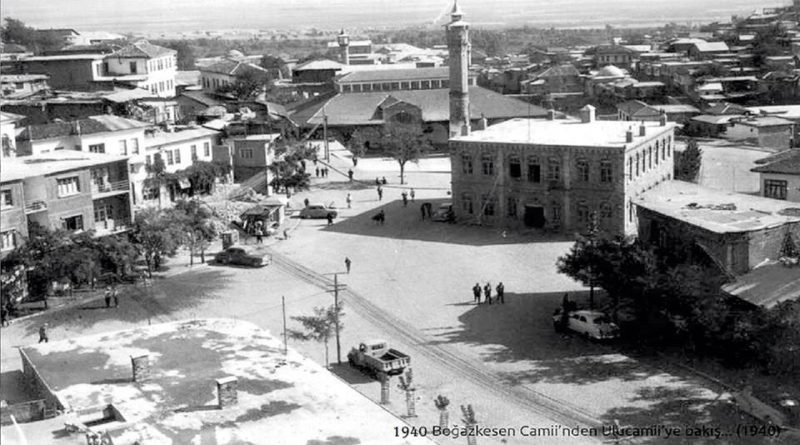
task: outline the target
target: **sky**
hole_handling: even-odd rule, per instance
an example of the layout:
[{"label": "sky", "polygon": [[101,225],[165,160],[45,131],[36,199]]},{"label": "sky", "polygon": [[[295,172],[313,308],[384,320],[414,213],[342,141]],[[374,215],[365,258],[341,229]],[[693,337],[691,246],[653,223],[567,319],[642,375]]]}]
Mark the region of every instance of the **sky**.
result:
[{"label": "sky", "polygon": [[[286,29],[311,27],[334,29],[344,26],[359,28],[442,24],[453,0],[149,0],[1,0],[0,15],[19,19],[34,27],[69,27],[84,31],[99,30],[124,32],[151,31],[187,31],[229,29]],[[516,25],[579,27],[628,26],[674,22],[681,24],[728,20],[732,14],[745,15],[761,7],[789,5],[791,0],[672,0],[668,1],[640,0],[459,0],[466,19],[475,26]]]}]

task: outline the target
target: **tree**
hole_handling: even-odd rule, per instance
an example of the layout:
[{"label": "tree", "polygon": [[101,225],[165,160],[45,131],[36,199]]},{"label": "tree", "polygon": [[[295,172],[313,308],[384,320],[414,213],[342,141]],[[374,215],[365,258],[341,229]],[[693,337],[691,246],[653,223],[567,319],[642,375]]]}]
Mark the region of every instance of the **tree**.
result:
[{"label": "tree", "polygon": [[169,184],[171,178],[170,174],[166,172],[166,165],[161,155],[157,153],[153,156],[153,160],[152,164],[146,164],[145,169],[148,175],[143,184],[145,188],[157,189],[159,207],[162,207],[161,188]]},{"label": "tree", "polygon": [[397,161],[400,167],[400,183],[404,185],[404,174],[406,163],[411,162],[417,163],[424,152],[430,149],[429,142],[425,139],[421,129],[416,127],[404,126],[396,126],[385,130],[382,136],[382,147],[391,157]]},{"label": "tree", "polygon": [[413,385],[413,370],[410,368],[408,368],[404,376],[399,376],[400,383],[398,387],[405,392],[406,396],[407,413],[407,417],[416,417],[415,406],[415,393],[416,389]]},{"label": "tree", "polygon": [[63,46],[65,42],[55,32],[37,32],[34,28],[28,27],[25,23],[20,20],[9,17],[5,17],[5,24],[0,31],[0,36],[4,42],[14,43],[22,45],[38,54],[44,51],[58,49]]},{"label": "tree", "polygon": [[148,276],[152,278],[152,270],[160,267],[161,259],[166,256],[174,256],[185,238],[187,223],[187,218],[173,210],[164,210],[150,208],[137,212],[135,217],[131,236],[135,244],[139,247],[147,265]]},{"label": "tree", "polygon": [[683,152],[675,151],[674,174],[675,179],[691,182],[696,182],[702,165],[702,152],[696,140],[692,138],[688,142],[686,148]]},{"label": "tree", "polygon": [[199,250],[201,255],[201,262],[205,263],[205,250],[208,246],[216,237],[218,233],[217,227],[214,223],[214,211],[209,207],[196,199],[194,200],[180,200],[176,203],[175,210],[182,213],[185,217],[184,221],[187,237],[187,243],[190,249],[190,266],[193,265],[195,253]]},{"label": "tree", "polygon": [[254,98],[260,93],[268,89],[269,81],[267,74],[258,72],[254,69],[248,69],[237,75],[236,79],[233,83],[225,85],[216,90],[222,94],[229,94],[240,100],[249,100]]},{"label": "tree", "polygon": [[335,333],[336,327],[338,322],[339,330],[343,329],[343,325],[340,319],[344,316],[343,309],[343,304],[339,301],[338,308],[333,305],[326,308],[322,307],[314,307],[314,315],[308,316],[293,316],[292,319],[301,323],[303,330],[289,330],[289,334],[292,338],[304,341],[312,340],[324,343],[325,353],[325,366],[327,367],[329,363],[328,341]]},{"label": "tree", "polygon": [[367,151],[367,146],[368,140],[365,135],[363,131],[356,129],[350,136],[348,145],[353,157],[354,166],[357,162],[357,160],[365,155]]},{"label": "tree", "polygon": [[260,62],[260,66],[266,69],[271,70],[276,70],[280,72],[281,78],[286,79],[291,77],[291,72],[285,62],[282,58],[267,54],[262,57]]},{"label": "tree", "polygon": [[442,395],[438,395],[434,402],[436,407],[439,411],[439,425],[441,429],[445,429],[449,427],[449,416],[448,407],[451,401],[446,397]]},{"label": "tree", "polygon": [[[471,404],[465,406],[461,404],[462,418],[462,423],[463,421],[466,429],[471,431],[478,422],[475,415],[475,412]],[[467,445],[476,445],[477,441],[476,436],[472,434],[467,434]]]}]

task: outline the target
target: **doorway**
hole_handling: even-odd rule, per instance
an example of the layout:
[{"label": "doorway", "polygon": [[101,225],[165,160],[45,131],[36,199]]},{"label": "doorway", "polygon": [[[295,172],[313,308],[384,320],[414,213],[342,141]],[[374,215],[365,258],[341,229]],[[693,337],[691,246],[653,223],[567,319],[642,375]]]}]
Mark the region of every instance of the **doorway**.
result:
[{"label": "doorway", "polygon": [[544,207],[538,206],[526,205],[524,215],[524,224],[528,227],[539,228],[543,228],[545,225]]}]

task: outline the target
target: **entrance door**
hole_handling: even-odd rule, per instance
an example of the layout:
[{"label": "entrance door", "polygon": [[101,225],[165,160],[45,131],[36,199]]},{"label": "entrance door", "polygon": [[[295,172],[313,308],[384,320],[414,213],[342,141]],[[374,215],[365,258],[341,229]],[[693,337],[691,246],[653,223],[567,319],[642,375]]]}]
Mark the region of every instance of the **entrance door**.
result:
[{"label": "entrance door", "polygon": [[544,208],[540,206],[535,206],[525,205],[524,221],[525,225],[529,227],[540,228],[544,227],[545,223]]}]

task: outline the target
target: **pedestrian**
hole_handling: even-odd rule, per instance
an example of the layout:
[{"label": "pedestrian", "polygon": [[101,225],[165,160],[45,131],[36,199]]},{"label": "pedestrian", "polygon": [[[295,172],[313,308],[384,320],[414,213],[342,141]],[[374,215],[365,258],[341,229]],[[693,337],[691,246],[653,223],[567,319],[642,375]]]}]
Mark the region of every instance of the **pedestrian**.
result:
[{"label": "pedestrian", "polygon": [[351,195],[349,192],[346,197],[346,201],[348,208],[351,208],[351,204],[352,200]]},{"label": "pedestrian", "polygon": [[310,202],[308,198],[306,198],[305,197],[304,202],[305,207],[308,207]]},{"label": "pedestrian", "polygon": [[290,239],[289,238],[289,234],[288,229],[284,229],[283,233],[285,241],[286,240]]},{"label": "pedestrian", "polygon": [[[320,177],[320,171],[319,167],[316,167],[315,170],[315,175],[316,177]],[[315,166],[316,164],[316,160],[314,160]]]},{"label": "pedestrian", "polygon": [[421,215],[421,219],[424,220],[426,216],[426,212],[425,205],[424,203],[420,205]]},{"label": "pedestrian", "polygon": [[329,174],[329,170],[328,167],[324,167],[323,170],[323,177],[325,177],[327,178]]},{"label": "pedestrian", "polygon": [[346,270],[348,274],[350,273],[351,265],[351,259],[350,261],[349,257],[346,257],[344,261],[345,262]]},{"label": "pedestrian", "polygon": [[484,295],[486,303],[490,305],[492,304],[492,288],[489,282],[488,281],[484,287]]},{"label": "pedestrian", "polygon": [[106,308],[110,308],[111,299],[111,295],[112,291],[110,286],[107,286],[104,293],[104,299]]},{"label": "pedestrian", "polygon": [[476,282],[475,286],[471,289],[473,290],[474,301],[476,304],[480,304],[481,294],[481,289],[480,284]]},{"label": "pedestrian", "polygon": [[119,304],[118,294],[118,290],[116,285],[114,285],[112,289],[112,296],[115,308],[118,308]]},{"label": "pedestrian", "polygon": [[375,181],[376,185],[380,186],[381,184],[380,180],[377,176],[375,179]]},{"label": "pedestrian", "polygon": [[263,231],[261,227],[259,226],[260,227],[256,227],[255,232],[256,240],[257,244],[263,244]]},{"label": "pedestrian", "polygon": [[381,186],[379,185],[377,188],[377,192],[379,201],[383,200],[382,199],[383,194],[383,190]]},{"label": "pedestrian", "polygon": [[502,282],[501,282],[496,286],[496,290],[497,294],[496,300],[498,304],[504,304],[504,286]]},{"label": "pedestrian", "polygon": [[410,191],[410,197],[412,202],[416,201],[415,200],[415,192],[414,188],[411,188]]},{"label": "pedestrian", "polygon": [[384,210],[380,210],[379,214],[380,218],[379,221],[382,226],[385,222],[385,214]]},{"label": "pedestrian", "polygon": [[407,192],[403,191],[401,194],[402,199],[404,208],[405,207],[407,207],[408,201],[408,196]]},{"label": "pedestrian", "polygon": [[354,173],[352,169],[349,169],[348,172],[349,181],[352,182],[353,182],[353,179]]},{"label": "pedestrian", "polygon": [[333,223],[333,214],[329,212],[326,217],[328,225],[332,225]]},{"label": "pedestrian", "polygon": [[91,280],[91,290],[95,290],[97,285],[97,279],[94,275]]},{"label": "pedestrian", "polygon": [[48,332],[47,334],[48,323],[44,323],[39,329],[39,340],[38,344],[43,342],[48,343],[49,341]]},{"label": "pedestrian", "polygon": [[384,185],[388,184],[387,183],[387,181],[385,177],[386,176],[382,177],[381,183]]},{"label": "pedestrian", "polygon": [[317,162],[318,160],[316,156],[312,159],[314,165],[317,166]]},{"label": "pedestrian", "polygon": [[353,165],[355,167],[356,167],[358,162],[358,158],[354,156],[352,159]]}]

